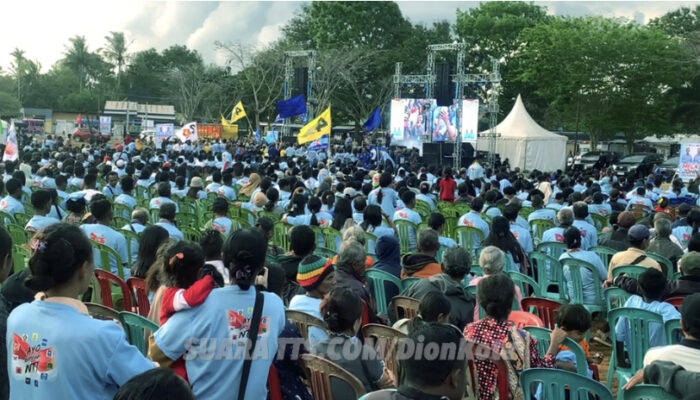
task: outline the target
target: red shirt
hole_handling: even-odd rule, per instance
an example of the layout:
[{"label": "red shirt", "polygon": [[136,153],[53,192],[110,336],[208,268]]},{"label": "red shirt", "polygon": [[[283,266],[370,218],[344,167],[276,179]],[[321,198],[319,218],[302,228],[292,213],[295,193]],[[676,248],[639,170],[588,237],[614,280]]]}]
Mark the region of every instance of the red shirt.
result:
[{"label": "red shirt", "polygon": [[454,201],[454,192],[456,188],[456,182],[451,178],[444,178],[440,180],[438,185],[441,190],[440,195],[440,200],[452,202]]}]

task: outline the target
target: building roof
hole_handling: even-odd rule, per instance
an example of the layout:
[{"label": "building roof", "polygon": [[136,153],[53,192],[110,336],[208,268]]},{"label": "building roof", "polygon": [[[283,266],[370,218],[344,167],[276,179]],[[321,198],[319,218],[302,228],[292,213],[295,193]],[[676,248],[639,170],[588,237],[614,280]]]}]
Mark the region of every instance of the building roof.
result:
[{"label": "building roof", "polygon": [[106,115],[121,116],[126,116],[128,110],[130,117],[158,120],[162,120],[175,121],[175,107],[171,105],[141,104],[135,102],[119,101],[105,101],[104,114]]}]

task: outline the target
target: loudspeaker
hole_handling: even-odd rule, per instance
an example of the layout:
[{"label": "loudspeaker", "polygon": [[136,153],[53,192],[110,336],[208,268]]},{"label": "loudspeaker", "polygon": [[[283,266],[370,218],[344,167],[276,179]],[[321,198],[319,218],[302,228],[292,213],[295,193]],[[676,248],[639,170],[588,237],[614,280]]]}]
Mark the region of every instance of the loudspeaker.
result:
[{"label": "loudspeaker", "polygon": [[451,65],[448,63],[441,63],[436,65],[435,98],[438,106],[449,106],[453,105],[453,100],[455,96],[455,86],[451,78]]},{"label": "loudspeaker", "polygon": [[442,152],[442,143],[423,143],[422,162],[423,165],[428,166],[440,165],[443,159]]},{"label": "loudspeaker", "polygon": [[300,94],[306,97],[307,93],[306,93],[308,82],[308,68],[294,68],[294,77],[292,83],[292,97]]}]

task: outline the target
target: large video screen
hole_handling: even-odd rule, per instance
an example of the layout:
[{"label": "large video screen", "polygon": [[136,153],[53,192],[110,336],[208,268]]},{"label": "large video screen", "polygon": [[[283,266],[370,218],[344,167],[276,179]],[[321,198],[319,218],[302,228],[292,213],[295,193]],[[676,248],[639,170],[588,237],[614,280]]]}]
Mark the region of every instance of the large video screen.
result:
[{"label": "large video screen", "polygon": [[[390,127],[393,143],[404,145],[409,142],[422,142],[428,134],[433,142],[455,142],[457,133],[457,115],[458,109],[457,104],[448,107],[438,106],[435,99],[393,99],[391,105],[391,114]],[[462,101],[462,119],[460,129],[462,136],[462,141],[476,141],[478,124],[478,115],[479,105],[478,100],[467,99]]]}]

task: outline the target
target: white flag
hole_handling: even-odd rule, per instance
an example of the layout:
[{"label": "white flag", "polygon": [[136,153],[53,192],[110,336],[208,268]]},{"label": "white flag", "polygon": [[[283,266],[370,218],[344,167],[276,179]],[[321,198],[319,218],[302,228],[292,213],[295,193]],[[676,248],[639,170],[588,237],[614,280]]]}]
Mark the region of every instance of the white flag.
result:
[{"label": "white flag", "polygon": [[190,141],[193,142],[197,141],[198,137],[197,132],[197,122],[191,122],[185,124],[179,129],[175,132],[175,136],[182,142]]},{"label": "white flag", "polygon": [[14,121],[12,121],[7,136],[3,157],[3,161],[14,161],[18,159],[18,147]]}]

